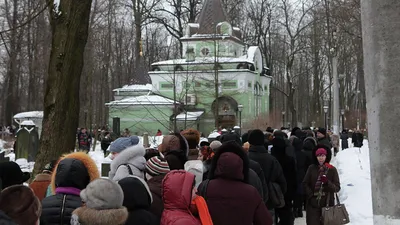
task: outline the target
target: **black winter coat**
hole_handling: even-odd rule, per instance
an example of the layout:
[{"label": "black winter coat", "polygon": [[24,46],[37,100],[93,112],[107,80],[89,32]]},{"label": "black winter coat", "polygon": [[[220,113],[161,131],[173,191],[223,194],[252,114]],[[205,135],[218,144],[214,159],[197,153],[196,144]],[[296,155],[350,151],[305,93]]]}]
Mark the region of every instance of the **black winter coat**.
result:
[{"label": "black winter coat", "polygon": [[284,176],[283,171],[281,166],[275,157],[269,154],[267,148],[266,150],[264,146],[250,146],[248,155],[250,159],[255,161],[259,163],[263,171],[265,178],[266,183],[270,182],[274,182],[280,185],[283,194],[286,193],[287,189],[287,185],[286,180]]},{"label": "black winter coat", "polygon": [[42,213],[40,219],[40,225],[69,225],[71,220],[72,212],[76,209],[82,206],[82,201],[80,197],[75,195],[61,194],[62,193],[44,198],[42,202]]},{"label": "black winter coat", "polygon": [[329,150],[330,149],[332,148],[332,144],[330,138],[326,136],[326,137],[318,139],[318,145],[322,145],[326,146]]},{"label": "black winter coat", "polygon": [[134,177],[128,177],[118,181],[124,193],[124,198],[123,205],[129,210],[129,215],[125,225],[160,225],[160,218],[155,215],[149,211],[151,206],[151,195],[147,185],[144,181]]},{"label": "black winter coat", "polygon": [[285,194],[285,198],[292,199],[296,193],[297,189],[297,173],[296,164],[293,158],[286,155],[285,152],[286,148],[286,144],[284,140],[280,138],[276,138],[272,141],[273,143],[273,147],[271,150],[271,154],[277,159],[281,166],[283,171],[283,173],[287,183],[287,190]]},{"label": "black winter coat", "polygon": [[354,148],[355,147],[361,148],[363,145],[363,134],[359,133],[353,133],[352,136],[352,143],[354,144]]},{"label": "black winter coat", "polygon": [[342,150],[345,149],[349,148],[348,140],[349,136],[348,133],[341,133],[340,137],[341,141]]},{"label": "black winter coat", "polygon": [[308,168],[311,163],[311,157],[309,158],[306,153],[303,149],[302,150],[303,146],[302,142],[299,138],[295,138],[292,144],[295,149],[296,156],[297,162],[297,170],[296,174],[297,180],[297,194],[303,194],[303,190],[301,184],[303,180]]},{"label": "black winter coat", "polygon": [[[269,197],[268,192],[268,187],[266,182],[264,173],[259,163],[253,160],[249,159],[249,167],[257,176],[254,177],[254,173],[253,175],[251,174],[252,172],[249,173],[249,185],[250,183],[253,187],[254,186],[253,183],[256,184],[256,188],[259,192],[263,199],[264,203],[267,203]],[[258,178],[258,179],[255,178],[259,177]],[[257,182],[258,180],[259,182],[259,183]]]}]

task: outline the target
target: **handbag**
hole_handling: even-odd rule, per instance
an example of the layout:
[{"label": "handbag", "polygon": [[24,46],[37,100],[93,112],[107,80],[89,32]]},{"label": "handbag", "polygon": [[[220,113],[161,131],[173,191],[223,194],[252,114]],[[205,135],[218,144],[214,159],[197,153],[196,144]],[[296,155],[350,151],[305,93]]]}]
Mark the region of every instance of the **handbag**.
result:
[{"label": "handbag", "polygon": [[346,208],[344,204],[341,204],[337,194],[336,192],[334,198],[336,197],[337,204],[333,206],[329,206],[330,197],[330,193],[328,193],[327,198],[326,207],[322,207],[322,212],[321,221],[323,225],[339,225],[346,224],[350,223],[349,215]]},{"label": "handbag", "polygon": [[268,190],[269,198],[268,202],[272,205],[273,208],[283,208],[285,205],[284,195],[283,194],[280,185],[274,182],[269,182],[268,185]]},{"label": "handbag", "polygon": [[[285,205],[285,201],[283,193],[281,188],[279,184],[275,182],[272,182],[269,180],[267,184],[268,190],[268,205],[269,205],[273,208],[283,208]],[[269,176],[269,177],[271,180],[272,171],[271,169]]]}]

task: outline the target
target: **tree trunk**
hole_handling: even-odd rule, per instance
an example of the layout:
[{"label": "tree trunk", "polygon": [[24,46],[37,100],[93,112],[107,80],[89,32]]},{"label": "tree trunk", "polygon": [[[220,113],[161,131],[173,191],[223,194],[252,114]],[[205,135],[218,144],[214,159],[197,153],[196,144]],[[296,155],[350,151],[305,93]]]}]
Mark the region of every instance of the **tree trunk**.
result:
[{"label": "tree trunk", "polygon": [[[5,123],[11,125],[12,118],[15,113],[17,113],[17,103],[16,98],[17,94],[16,91],[18,80],[16,76],[17,58],[17,34],[18,30],[14,28],[11,32],[10,41],[9,60],[8,67],[7,71],[8,85],[6,96],[5,117]],[[18,19],[18,6],[17,1],[13,1],[12,19],[11,24],[12,27],[16,27]]]},{"label": "tree trunk", "polygon": [[60,0],[60,6],[58,9],[51,5],[52,44],[46,89],[44,100],[44,113],[42,134],[41,136],[39,153],[35,165],[34,174],[38,173],[43,167],[47,163],[51,160],[59,158],[63,154],[74,150],[79,116],[79,87],[81,74],[83,66],[83,55],[88,36],[88,27],[92,0],[84,0],[80,1],[70,0]]}]

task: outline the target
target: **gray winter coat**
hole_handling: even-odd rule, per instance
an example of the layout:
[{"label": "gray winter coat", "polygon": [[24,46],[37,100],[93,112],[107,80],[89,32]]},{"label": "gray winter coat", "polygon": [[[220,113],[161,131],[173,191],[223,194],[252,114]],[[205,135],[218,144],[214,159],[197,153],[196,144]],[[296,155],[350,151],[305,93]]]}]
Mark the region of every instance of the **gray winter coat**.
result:
[{"label": "gray winter coat", "polygon": [[146,161],[144,157],[145,153],[145,148],[140,145],[135,145],[128,148],[124,150],[119,154],[117,156],[111,163],[110,167],[109,178],[117,182],[118,181],[130,175],[134,175],[143,179],[144,178],[144,174]]}]

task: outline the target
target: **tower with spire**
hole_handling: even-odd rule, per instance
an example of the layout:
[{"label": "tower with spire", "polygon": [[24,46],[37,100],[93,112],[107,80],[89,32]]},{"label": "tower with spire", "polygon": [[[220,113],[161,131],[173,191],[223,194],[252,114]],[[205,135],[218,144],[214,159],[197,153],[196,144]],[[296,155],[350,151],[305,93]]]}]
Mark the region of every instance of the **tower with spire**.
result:
[{"label": "tower with spire", "polygon": [[[260,50],[258,46],[248,46],[242,41],[242,31],[231,23],[225,11],[221,0],[205,0],[203,7],[195,23],[187,24],[184,35],[181,39],[183,50],[182,58],[152,63],[149,74],[152,84],[151,95],[156,95],[171,100],[171,112],[161,112],[169,117],[168,125],[177,124],[180,130],[188,127],[194,127],[205,133],[209,133],[215,129],[240,127],[249,121],[259,116],[268,116],[270,87],[271,78],[266,67]],[[134,112],[121,113],[121,111],[131,109],[120,109],[115,111],[123,115],[132,115],[140,111],[137,107]],[[122,99],[123,103],[119,107],[118,102],[114,101],[112,107],[126,108],[126,99]],[[158,112],[155,106],[150,112]],[[119,115],[110,112],[110,117]]]}]

